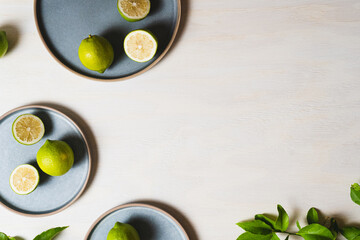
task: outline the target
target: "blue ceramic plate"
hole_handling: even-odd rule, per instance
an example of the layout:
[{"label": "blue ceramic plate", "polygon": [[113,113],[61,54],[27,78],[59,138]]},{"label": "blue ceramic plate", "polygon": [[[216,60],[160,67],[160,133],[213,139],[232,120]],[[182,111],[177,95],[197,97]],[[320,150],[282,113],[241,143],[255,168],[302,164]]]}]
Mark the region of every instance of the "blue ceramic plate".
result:
[{"label": "blue ceramic plate", "polygon": [[[54,58],[68,69],[83,76],[96,80],[121,80],[133,77],[148,70],[158,62],[167,52],[174,40],[179,26],[181,13],[180,0],[152,0],[150,14],[144,19],[137,22],[127,22],[119,13],[117,7],[117,0],[63,0],[59,1],[49,0],[35,0],[34,6],[36,23],[39,33],[46,47]],[[81,41],[90,34],[95,35],[100,35],[108,39],[114,48],[115,56],[113,64],[102,74],[86,69],[81,63],[78,56],[78,49]],[[124,52],[123,47],[123,40],[128,33],[137,29],[147,29],[153,32],[158,40],[158,50],[154,58],[148,62],[144,63],[138,63],[129,59]]]},{"label": "blue ceramic plate", "polygon": [[[83,134],[79,128],[72,120],[62,113],[54,109],[48,107],[35,105],[17,108],[0,117],[0,203],[9,209],[21,214],[34,216],[47,215],[56,213],[64,209],[77,199],[83,191],[88,180],[91,165],[89,148],[86,140]],[[63,140],[69,144],[73,150],[74,154],[74,165],[65,175],[54,177],[48,175],[41,171],[36,162],[36,155],[38,150],[44,143],[46,139],[57,140]],[[26,113],[30,113],[39,117],[43,122],[45,126],[45,135],[38,143],[29,146],[18,143],[14,138],[12,134],[12,123],[18,116]],[[9,178],[12,171],[19,165],[26,163],[30,164],[38,169],[40,176],[40,181],[36,190],[28,195],[19,195],[13,192],[9,185]]]},{"label": "blue ceramic plate", "polygon": [[181,225],[170,215],[161,209],[145,204],[126,204],[112,209],[105,213],[97,219],[88,232],[84,240],[93,240],[106,239],[108,233],[117,221],[130,224],[139,232],[140,239],[149,240],[189,240],[188,236]]}]

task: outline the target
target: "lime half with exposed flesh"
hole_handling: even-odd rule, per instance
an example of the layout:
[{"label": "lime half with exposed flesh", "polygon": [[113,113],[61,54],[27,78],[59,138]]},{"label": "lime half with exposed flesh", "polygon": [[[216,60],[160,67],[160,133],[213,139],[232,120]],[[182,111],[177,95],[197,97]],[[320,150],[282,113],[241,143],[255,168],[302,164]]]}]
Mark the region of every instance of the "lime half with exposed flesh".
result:
[{"label": "lime half with exposed flesh", "polygon": [[25,195],[30,193],[34,191],[38,185],[40,177],[38,172],[36,168],[31,165],[27,164],[22,164],[24,165],[20,165],[14,169],[10,176],[10,186],[12,190],[16,193],[21,195]]},{"label": "lime half with exposed flesh", "polygon": [[125,37],[124,44],[124,50],[128,57],[134,61],[139,62],[146,62],[152,59],[156,53],[158,45],[157,39],[156,38],[150,31],[144,30],[136,30],[131,32]]},{"label": "lime half with exposed flesh", "polygon": [[45,132],[45,128],[43,123],[40,118],[34,115],[30,114],[23,114],[16,118],[12,126],[12,132],[15,139],[20,143],[26,145],[32,145],[40,141],[44,135]]},{"label": "lime half with exposed flesh", "polygon": [[118,0],[118,10],[122,17],[126,20],[130,22],[133,22],[138,21],[143,19],[149,14],[150,10],[150,0]]}]

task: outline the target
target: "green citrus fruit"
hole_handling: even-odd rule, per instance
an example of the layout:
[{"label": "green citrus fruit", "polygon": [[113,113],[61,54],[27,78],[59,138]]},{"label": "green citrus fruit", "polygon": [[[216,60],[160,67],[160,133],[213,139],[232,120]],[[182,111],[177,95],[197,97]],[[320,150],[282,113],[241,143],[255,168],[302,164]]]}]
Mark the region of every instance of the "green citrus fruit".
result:
[{"label": "green citrus fruit", "polygon": [[109,232],[106,240],[140,240],[140,238],[135,228],[129,224],[122,223],[118,222],[116,222],[115,225]]},{"label": "green citrus fruit", "polygon": [[38,172],[36,168],[31,165],[27,164],[22,164],[24,165],[20,165],[14,169],[10,176],[10,181],[9,179],[11,189],[16,193],[21,195],[25,195],[30,193],[34,191],[38,185],[40,177]]},{"label": "green citrus fruit", "polygon": [[36,143],[40,141],[44,135],[45,129],[44,125],[40,118],[34,115],[30,114],[23,114],[16,118],[12,126],[12,132],[15,139],[20,143],[26,145],[31,145]]},{"label": "green citrus fruit", "polygon": [[122,17],[126,20],[130,22],[133,22],[138,21],[143,19],[149,14],[150,10],[150,0],[118,0],[117,4],[118,6],[118,10]]},{"label": "green citrus fruit", "polygon": [[74,156],[73,151],[69,145],[65,141],[50,140],[46,140],[45,144],[38,150],[36,158],[37,158],[37,162],[42,171],[49,175],[54,176],[60,176],[64,174],[70,170],[73,165],[74,160]]},{"label": "green citrus fruit", "polygon": [[8,49],[8,42],[6,36],[6,32],[4,31],[0,31],[0,58],[4,56],[6,53]]},{"label": "green citrus fruit", "polygon": [[95,35],[89,35],[89,37],[82,40],[78,50],[78,53],[80,60],[85,67],[89,69],[97,72],[102,73],[108,68],[109,68],[113,61],[114,57],[114,53],[113,48],[109,41],[103,37]]},{"label": "green citrus fruit", "polygon": [[146,62],[152,59],[156,53],[158,45],[158,43],[156,37],[149,31],[139,29],[141,30],[136,30],[131,32],[125,37],[124,44],[124,50],[128,57],[134,61],[139,62]]}]

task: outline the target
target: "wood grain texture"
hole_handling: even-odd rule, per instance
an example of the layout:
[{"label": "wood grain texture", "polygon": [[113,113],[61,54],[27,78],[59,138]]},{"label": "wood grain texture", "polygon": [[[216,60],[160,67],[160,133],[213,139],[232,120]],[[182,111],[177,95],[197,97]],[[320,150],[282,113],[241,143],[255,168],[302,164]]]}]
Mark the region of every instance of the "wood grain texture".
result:
[{"label": "wood grain texture", "polygon": [[105,211],[120,204],[144,200],[166,204],[177,210],[194,230],[189,239],[235,239],[242,232],[234,223],[254,217],[257,212],[276,213],[276,203],[282,204],[292,217],[303,222],[307,210],[315,205],[328,215],[338,215],[345,223],[360,222],[360,209],[351,202],[349,195],[350,184],[360,180],[360,80],[360,3],[356,0],[256,0],[250,1],[228,0],[185,0],[182,26],[174,46],[159,64],[144,74],[131,80],[107,84],[81,78],[65,70],[53,60],[43,46],[37,34],[33,16],[33,1],[17,0],[0,0],[0,28],[8,31],[11,49],[0,62],[0,113],[19,106],[34,103],[48,103],[59,104],[75,112],[84,119],[96,139],[98,154],[95,174],[88,189],[71,207],[56,215],[39,219],[25,218],[0,208],[0,231],[30,239],[49,227],[71,225],[62,235],[60,239],[83,239],[92,222]]}]

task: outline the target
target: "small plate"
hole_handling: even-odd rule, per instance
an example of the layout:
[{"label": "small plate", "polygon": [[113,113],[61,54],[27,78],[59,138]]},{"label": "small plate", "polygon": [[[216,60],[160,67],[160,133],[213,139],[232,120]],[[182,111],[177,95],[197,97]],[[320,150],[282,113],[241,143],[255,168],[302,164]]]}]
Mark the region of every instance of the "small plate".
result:
[{"label": "small plate", "polygon": [[99,217],[91,227],[86,235],[85,240],[93,240],[106,239],[108,233],[114,226],[117,221],[130,224],[139,232],[140,239],[151,240],[190,240],[183,228],[177,220],[165,211],[150,205],[144,204],[126,204],[114,208],[108,211]]},{"label": "small plate", "polygon": [[[144,72],[148,70],[161,60],[168,51],[174,40],[179,27],[181,11],[181,7],[180,0],[151,0],[151,9],[149,15],[143,20],[136,22],[127,22],[119,13],[117,7],[117,0],[106,1],[96,0],[63,0],[59,1],[49,0],[34,0],[35,19],[37,28],[40,36],[45,46],[53,57],[62,65],[73,72],[94,80],[113,81],[128,79]],[[89,70],[83,66],[78,57],[78,49],[81,41],[90,34],[104,36],[113,46],[115,55],[113,64],[102,74]],[[137,63],[128,58],[124,52],[123,43],[125,36],[130,32],[137,29],[147,29],[153,32],[158,40],[158,51],[153,59],[145,63]]]},{"label": "small plate", "polygon": [[[88,144],[83,133],[77,125],[68,117],[59,111],[49,107],[37,105],[32,105],[17,108],[8,112],[0,117],[0,200],[0,204],[11,210],[23,215],[34,216],[41,216],[54,214],[63,210],[74,202],[81,194],[85,188],[89,177],[91,165],[91,159]],[[36,156],[37,152],[47,139],[56,140],[62,140],[69,144],[74,153],[74,165],[65,175],[54,177],[48,175],[41,171],[36,162]],[[12,134],[12,123],[18,116],[26,113],[30,113],[39,117],[43,122],[45,126],[45,135],[38,143],[29,146],[18,143],[14,138]],[[40,181],[36,190],[28,195],[19,195],[12,191],[9,185],[9,178],[12,171],[19,165],[26,163],[30,164],[38,169],[40,176]]]}]

